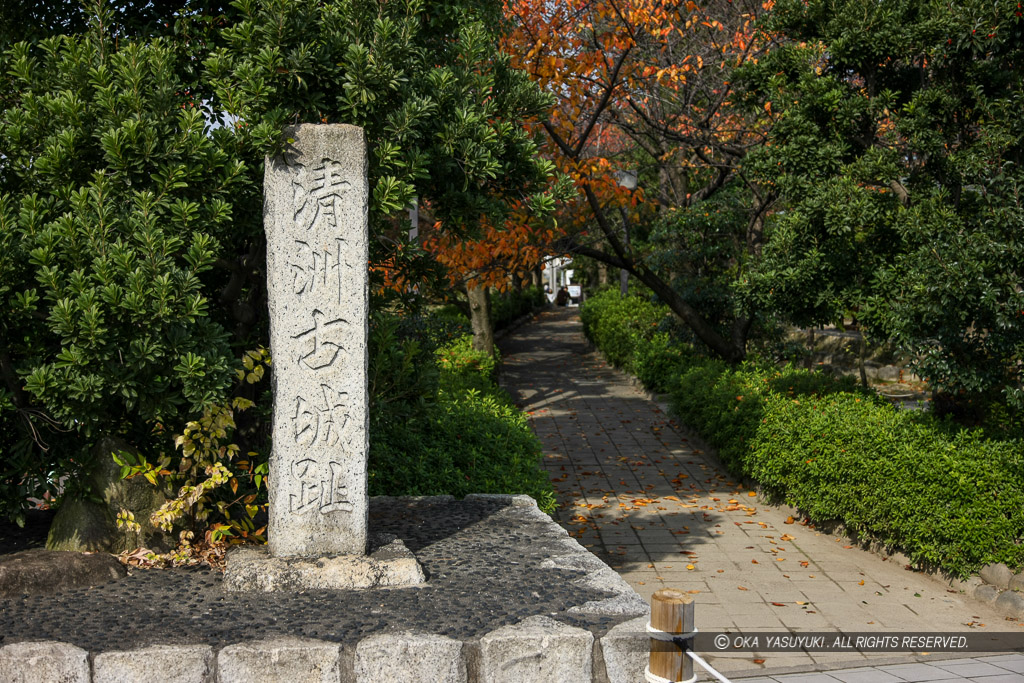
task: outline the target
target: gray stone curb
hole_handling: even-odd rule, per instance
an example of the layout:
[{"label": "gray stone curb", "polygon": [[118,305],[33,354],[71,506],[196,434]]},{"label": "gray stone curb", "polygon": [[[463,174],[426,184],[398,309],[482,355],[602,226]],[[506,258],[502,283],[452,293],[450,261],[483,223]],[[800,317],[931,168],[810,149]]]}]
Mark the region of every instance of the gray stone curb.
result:
[{"label": "gray stone curb", "polygon": [[133,683],[140,681],[158,679],[164,683],[212,683],[216,680],[214,652],[210,646],[200,645],[158,645],[134,650],[105,652],[93,657],[93,683]]},{"label": "gray stone curb", "polygon": [[649,617],[643,616],[615,627],[598,641],[590,631],[570,626],[544,616],[532,616],[516,624],[501,627],[473,641],[461,642],[440,635],[404,632],[370,635],[351,648],[318,640],[283,638],[228,645],[215,653],[209,646],[169,645],[95,654],[91,668],[87,651],[70,645],[53,641],[16,643],[0,648],[0,682],[59,681],[63,683],[122,683],[151,680],[179,683],[376,683],[383,681],[394,683],[428,681],[442,683],[631,683],[641,680],[647,659],[643,626]]},{"label": "gray stone curb", "polygon": [[534,616],[514,625],[502,627],[482,637],[478,645],[473,680],[483,683],[521,683],[527,681],[539,683],[581,683],[592,681],[592,656],[594,637],[589,631],[565,625],[544,616]]}]

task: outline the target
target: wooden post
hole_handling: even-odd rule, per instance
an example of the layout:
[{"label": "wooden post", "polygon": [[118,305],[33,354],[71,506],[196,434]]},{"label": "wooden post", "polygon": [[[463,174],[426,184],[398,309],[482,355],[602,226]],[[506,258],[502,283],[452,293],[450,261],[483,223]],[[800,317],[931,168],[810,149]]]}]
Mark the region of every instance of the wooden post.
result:
[{"label": "wooden post", "polygon": [[[651,627],[671,634],[690,633],[695,629],[693,597],[677,589],[665,588],[654,593],[651,600]],[[690,681],[693,677],[693,661],[685,652],[693,646],[690,639],[679,644],[652,638],[650,646],[649,667],[651,674],[672,681]]]}]

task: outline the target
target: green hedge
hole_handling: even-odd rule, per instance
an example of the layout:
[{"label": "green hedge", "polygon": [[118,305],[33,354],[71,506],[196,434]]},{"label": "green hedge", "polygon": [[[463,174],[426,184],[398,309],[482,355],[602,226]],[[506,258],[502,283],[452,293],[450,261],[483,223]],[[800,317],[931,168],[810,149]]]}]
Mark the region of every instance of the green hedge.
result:
[{"label": "green hedge", "polygon": [[1019,442],[984,439],[978,431],[951,433],[933,419],[908,414],[891,406],[865,400],[849,392],[789,401],[775,395],[765,405],[762,422],[751,443],[748,459],[752,476],[768,488],[782,492],[787,502],[800,508],[812,519],[839,519],[852,530],[905,550],[914,562],[935,565],[961,577],[991,562],[1004,562],[1012,567],[1024,566],[1024,463]]},{"label": "green hedge", "polygon": [[[955,576],[964,576],[993,561],[1024,568],[1024,448],[1019,440],[986,438],[980,430],[961,430],[929,414],[900,411],[874,394],[857,388],[854,382],[796,368],[753,363],[732,367],[720,361],[698,358],[684,345],[675,345],[661,333],[629,335],[630,348],[620,330],[631,328],[638,315],[625,301],[583,306],[584,327],[594,344],[628,368],[632,366],[646,385],[658,390],[670,389],[673,411],[717,449],[730,473],[754,479],[768,492],[795,506],[815,522],[840,522],[855,533],[903,550],[916,563],[937,567]],[[651,305],[643,301],[638,307],[640,317],[648,315]]]},{"label": "green hedge", "polygon": [[535,498],[543,511],[552,512],[556,506],[552,487],[541,465],[541,445],[530,429],[526,415],[514,406],[507,394],[493,382],[498,361],[472,349],[470,336],[462,336],[435,350],[430,342],[434,326],[428,322],[412,326],[382,316],[371,328],[371,399],[369,483],[370,495],[452,495],[461,497],[469,493],[525,493]]},{"label": "green hedge", "polygon": [[624,297],[616,290],[608,289],[589,298],[581,309],[581,319],[585,334],[598,346],[613,365],[633,370],[634,350],[654,336],[661,321],[666,317],[667,307],[653,304],[647,299],[635,295]]},{"label": "green hedge", "polygon": [[504,292],[498,292],[492,288],[490,293],[491,313],[492,323],[495,330],[501,330],[519,318],[543,306],[548,302],[542,288],[530,286],[521,290],[511,289]]}]

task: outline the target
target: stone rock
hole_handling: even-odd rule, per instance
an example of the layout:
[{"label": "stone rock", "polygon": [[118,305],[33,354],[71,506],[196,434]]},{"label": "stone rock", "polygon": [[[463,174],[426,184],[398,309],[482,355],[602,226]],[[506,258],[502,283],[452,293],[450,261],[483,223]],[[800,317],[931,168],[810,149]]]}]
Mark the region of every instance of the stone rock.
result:
[{"label": "stone rock", "polygon": [[1024,573],[1020,573],[1015,575],[1010,581],[1008,586],[1010,590],[1020,591],[1024,591]]},{"label": "stone rock", "polygon": [[400,633],[372,635],[360,641],[355,648],[354,679],[356,683],[374,683],[380,681],[391,683],[418,683],[425,680],[434,683],[467,683],[467,670],[462,651],[463,643],[440,635],[408,633]]},{"label": "stone rock", "polygon": [[0,648],[0,680],[4,683],[90,683],[90,669],[87,651],[65,643],[47,641],[14,643]]},{"label": "stone rock", "polygon": [[[85,499],[69,500],[60,505],[47,538],[47,549],[82,552],[94,552],[99,551],[116,553],[144,546],[157,551],[166,551],[173,545],[163,532],[151,523],[150,516],[169,499],[164,491],[150,483],[143,477],[122,480],[120,468],[113,460],[111,453],[132,450],[123,440],[103,436],[93,449],[94,468],[89,474],[89,484],[91,491],[103,499],[102,503]],[[118,529],[115,520],[122,507],[132,512],[141,528],[138,532]]]},{"label": "stone rock", "polygon": [[126,575],[126,570],[113,556],[104,553],[88,554],[34,549],[0,556],[0,595],[5,597],[27,594],[51,593],[59,591],[98,585],[119,579]]},{"label": "stone rock", "polygon": [[600,659],[596,679],[602,683],[635,683],[644,680],[644,671],[649,661],[650,641],[646,631],[646,625],[650,617],[646,615],[617,625],[611,629],[599,641]]},{"label": "stone rock", "polygon": [[966,579],[951,579],[949,583],[950,587],[958,591],[970,594],[971,592],[984,583],[978,576],[970,576]]},{"label": "stone rock", "polygon": [[467,502],[477,501],[486,502],[493,502],[508,505],[515,507],[531,507],[536,508],[537,504],[535,499],[528,495],[522,494],[488,494],[472,493],[466,495],[464,499]]},{"label": "stone rock", "polygon": [[114,517],[110,515],[108,508],[103,504],[88,500],[67,499],[61,505],[55,516],[47,536],[46,548],[55,551],[80,552],[111,552],[114,545],[113,538],[117,531]]},{"label": "stone rock", "polygon": [[267,240],[267,288],[270,328],[270,346],[274,359],[273,449],[270,457],[268,538],[271,556],[282,558],[367,553],[367,498],[368,413],[367,372],[368,316],[368,191],[366,142],[363,130],[355,126],[306,124],[287,128],[285,135],[292,141],[281,156],[266,160],[264,183],[264,224]]},{"label": "stone rock", "polygon": [[980,577],[987,583],[1002,589],[1008,588],[1010,580],[1013,578],[1013,574],[1005,564],[1001,563],[995,563],[984,566],[979,573]]},{"label": "stone rock", "polygon": [[479,641],[476,662],[476,680],[482,683],[589,683],[592,677],[594,635],[588,631],[566,625],[544,616],[533,616],[513,625],[505,626],[483,636]]},{"label": "stone rock", "polygon": [[218,683],[279,683],[283,681],[290,683],[337,683],[340,679],[340,645],[316,640],[293,638],[282,638],[227,646],[217,654]]},{"label": "stone rock", "polygon": [[981,602],[992,603],[998,598],[1000,591],[994,586],[985,584],[977,587],[973,593],[973,597]]},{"label": "stone rock", "polygon": [[370,555],[340,555],[306,558],[280,558],[271,556],[266,547],[237,546],[229,550],[224,578],[224,589],[231,591],[260,592],[335,589],[359,589],[413,586],[425,583],[426,577],[420,564],[402,541],[392,536],[373,538],[375,549]]},{"label": "stone rock", "polygon": [[143,681],[159,681],[163,683],[212,683],[215,679],[213,651],[209,645],[157,645],[129,651],[108,651],[95,656],[93,663],[93,683],[137,683]]},{"label": "stone rock", "polygon": [[1019,619],[1024,618],[1024,595],[1014,591],[1005,591],[995,600],[995,607],[1006,615]]}]

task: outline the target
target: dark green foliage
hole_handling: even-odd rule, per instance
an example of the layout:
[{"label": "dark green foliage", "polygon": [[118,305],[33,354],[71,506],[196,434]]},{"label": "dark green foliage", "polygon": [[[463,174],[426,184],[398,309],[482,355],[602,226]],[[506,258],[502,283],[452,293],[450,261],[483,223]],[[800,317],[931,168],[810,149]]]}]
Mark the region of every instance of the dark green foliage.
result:
[{"label": "dark green foliage", "polygon": [[1018,278],[1024,259],[1024,212],[1020,199],[1024,176],[1024,123],[1019,113],[1024,99],[1024,18],[1016,0],[949,2],[929,0],[887,0],[880,2],[779,0],[769,18],[769,27],[789,39],[757,65],[749,65],[739,80],[756,108],[771,107],[778,117],[767,144],[749,155],[749,172],[785,197],[788,207],[773,220],[763,260],[748,279],[748,300],[803,324],[834,321],[853,309],[874,338],[894,340],[915,359],[917,370],[939,395],[936,408],[954,413],[965,422],[975,421],[990,401],[1002,399],[1018,409],[1023,405],[1021,359],[1024,354],[1024,298]]},{"label": "dark green foliage", "polygon": [[[839,379],[790,367],[780,369],[770,366],[748,363],[738,368],[730,368],[719,362],[707,361],[696,365],[680,376],[677,387],[672,396],[672,408],[685,423],[695,428],[717,449],[722,460],[733,473],[751,477],[750,442],[759,431],[767,404],[773,401],[801,401],[810,397],[842,392],[856,392],[854,382],[849,378]],[[863,400],[870,400],[866,393]]]},{"label": "dark green foliage", "polygon": [[464,495],[468,493],[525,493],[534,497],[545,511],[553,511],[554,499],[550,483],[540,464],[540,445],[530,429],[527,418],[494,383],[497,363],[493,357],[472,350],[471,337],[465,336],[434,351],[421,341],[396,337],[394,322],[378,321],[372,335],[371,376],[406,378],[398,383],[373,385],[370,436],[369,486],[371,495]]},{"label": "dark green foliage", "polygon": [[[102,433],[121,437],[155,461],[187,421],[238,392],[266,406],[258,388],[235,382],[232,359],[266,342],[262,208],[262,159],[287,144],[284,125],[301,122],[340,122],[364,126],[370,147],[372,259],[415,278],[433,272],[417,248],[402,248],[403,208],[417,194],[449,225],[477,225],[482,213],[501,219],[509,199],[524,200],[537,213],[552,209],[551,170],[519,120],[542,113],[549,99],[495,51],[501,6],[496,2],[389,0],[379,3],[302,0],[241,0],[228,9],[202,1],[181,8],[169,0],[136,8],[95,0],[83,12],[88,28],[59,6],[45,12],[39,34],[0,27],[0,49],[15,38],[37,38],[65,28],[74,34],[12,45],[0,58],[0,447],[3,452],[2,513],[17,518],[28,494],[41,495],[68,474],[68,494],[82,481],[90,444]],[[394,403],[393,419],[431,383],[432,350],[403,348],[387,352],[375,361],[376,395]],[[266,451],[266,411],[252,411],[241,418],[242,450]]]},{"label": "dark green foliage", "polygon": [[784,493],[785,500],[816,520],[841,520],[848,528],[904,550],[917,563],[938,567],[962,577],[991,562],[1004,562],[1012,567],[1024,566],[1024,490],[1018,485],[1024,475],[1024,459],[1020,442],[987,440],[978,432],[961,431],[951,436],[929,419],[917,419],[893,407],[865,400],[847,392],[820,398],[809,398],[798,402],[774,396],[765,405],[763,417],[746,459],[751,476],[768,488]]},{"label": "dark green foliage", "polygon": [[[931,415],[898,410],[874,394],[857,387],[851,378],[838,379],[796,368],[747,363],[737,367],[684,354],[676,373],[671,402],[674,412],[716,448],[723,463],[734,475],[751,478],[817,522],[840,522],[862,537],[876,539],[906,552],[915,562],[963,577],[990,562],[1004,562],[1013,568],[1024,565],[1024,445],[1020,440],[987,438],[979,431],[965,431]],[[632,358],[663,357],[666,341],[660,332],[649,339],[637,338]],[[618,312],[608,306],[590,310],[589,330],[617,319]],[[1013,428],[999,423],[1005,433]]]},{"label": "dark green foliage", "polygon": [[[0,361],[3,367],[4,449],[41,460],[32,470],[73,474],[89,464],[88,447],[101,433],[131,434],[135,445],[146,447],[154,430],[184,422],[185,417],[224,399],[232,383],[232,363],[227,331],[210,316],[210,285],[219,280],[210,272],[232,223],[232,199],[244,177],[244,164],[224,153],[206,133],[203,113],[191,102],[179,77],[180,56],[166,43],[126,44],[116,54],[106,41],[57,37],[46,40],[37,52],[20,43],[8,53],[6,91],[18,103],[6,107],[0,120],[0,146],[6,155],[0,173]],[[43,479],[26,481],[36,495],[54,484]],[[23,500],[9,499],[7,512],[16,516]],[[7,487],[17,485],[18,473],[12,470]]]},{"label": "dark green foliage", "polygon": [[623,298],[617,290],[608,289],[588,299],[581,309],[580,314],[586,336],[598,346],[613,365],[632,369],[634,352],[641,341],[647,341],[657,332],[659,324],[666,314],[667,308],[651,303],[648,299],[634,295]]},{"label": "dark green foliage", "polygon": [[510,289],[502,293],[492,289],[490,293],[491,311],[491,319],[495,331],[503,329],[516,320],[529,313],[544,306],[548,302],[542,288],[536,287],[528,287],[521,290]]},{"label": "dark green foliage", "polygon": [[694,361],[696,357],[691,345],[679,342],[666,332],[657,332],[645,343],[641,343],[635,348],[632,361],[633,371],[644,386],[657,392],[664,393],[673,390],[677,385],[679,374]]}]

